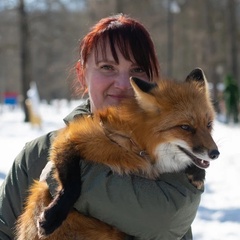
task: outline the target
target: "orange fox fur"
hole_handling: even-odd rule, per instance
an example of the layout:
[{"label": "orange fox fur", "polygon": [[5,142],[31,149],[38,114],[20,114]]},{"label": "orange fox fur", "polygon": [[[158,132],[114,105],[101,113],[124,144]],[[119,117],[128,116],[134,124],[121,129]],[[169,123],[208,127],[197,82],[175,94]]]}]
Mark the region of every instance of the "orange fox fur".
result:
[{"label": "orange fox fur", "polygon": [[37,182],[33,185],[24,211],[17,223],[17,240],[38,239],[64,240],[69,239],[94,240],[108,239],[113,240],[124,239],[125,234],[102,222],[93,218],[84,216],[71,209],[80,193],[79,159],[84,159],[109,166],[113,171],[119,174],[138,174],[154,180],[160,173],[186,171],[189,175],[189,179],[199,189],[203,183],[205,170],[209,165],[209,161],[216,159],[219,154],[217,146],[211,136],[212,123],[214,119],[214,110],[210,100],[207,81],[201,69],[195,69],[188,76],[185,82],[166,81],[162,80],[155,84],[150,84],[134,78],[130,79],[136,97],[117,107],[109,107],[92,115],[80,117],[72,122],[61,131],[53,143],[50,153],[50,159],[55,164],[57,177],[61,188],[58,194],[54,199],[50,196],[47,184],[42,182]]}]

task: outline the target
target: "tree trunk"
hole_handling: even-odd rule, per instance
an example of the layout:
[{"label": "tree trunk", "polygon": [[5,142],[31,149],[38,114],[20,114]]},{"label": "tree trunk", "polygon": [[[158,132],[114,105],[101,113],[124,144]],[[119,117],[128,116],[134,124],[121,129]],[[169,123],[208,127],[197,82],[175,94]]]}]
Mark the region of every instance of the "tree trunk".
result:
[{"label": "tree trunk", "polygon": [[168,0],[167,15],[167,44],[167,73],[168,77],[172,77],[174,75],[173,72],[173,60],[174,46],[173,41],[174,43],[174,33],[173,29],[174,25],[173,14],[172,9],[171,11],[172,0]]},{"label": "tree trunk", "polygon": [[229,22],[228,20],[230,43],[230,69],[231,73],[238,84],[240,87],[240,80],[238,74],[238,49],[237,40],[238,42],[237,32],[236,13],[237,5],[235,0],[228,0],[228,10]]},{"label": "tree trunk", "polygon": [[30,39],[28,22],[27,15],[25,8],[24,0],[19,0],[19,5],[18,9],[19,13],[19,18],[20,38],[20,53],[21,71],[20,80],[21,78],[22,88],[23,104],[25,116],[24,122],[29,122],[29,115],[25,102],[27,98],[27,91],[28,91],[30,87],[31,77],[31,70],[30,49]]},{"label": "tree trunk", "polygon": [[216,105],[218,102],[217,95],[218,97],[217,83],[219,82],[217,73],[216,72],[217,65],[216,61],[214,57],[216,54],[216,49],[215,45],[216,45],[213,33],[215,32],[213,15],[212,12],[213,12],[213,8],[212,4],[210,0],[206,0],[205,3],[206,15],[206,19],[207,39],[207,43],[208,51],[209,55],[208,56],[209,62],[211,67],[209,69],[209,79],[212,83],[213,84],[212,93],[212,98],[216,109],[218,109],[218,105],[217,107]]}]

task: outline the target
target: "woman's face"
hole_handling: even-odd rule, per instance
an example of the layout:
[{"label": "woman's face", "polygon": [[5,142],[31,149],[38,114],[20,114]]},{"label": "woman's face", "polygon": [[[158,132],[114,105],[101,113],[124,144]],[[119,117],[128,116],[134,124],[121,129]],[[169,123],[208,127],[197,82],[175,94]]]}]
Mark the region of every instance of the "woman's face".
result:
[{"label": "woman's face", "polygon": [[119,65],[115,62],[110,49],[109,44],[106,51],[106,58],[102,55],[101,51],[98,51],[98,59],[95,59],[94,51],[90,54],[87,61],[84,75],[87,88],[90,100],[91,110],[93,112],[101,108],[106,107],[110,105],[117,105],[124,99],[133,97],[133,91],[129,79],[132,76],[140,78],[147,81],[149,80],[148,77],[141,67],[139,67],[136,63],[126,60],[123,56],[117,48],[116,48],[119,60]]}]

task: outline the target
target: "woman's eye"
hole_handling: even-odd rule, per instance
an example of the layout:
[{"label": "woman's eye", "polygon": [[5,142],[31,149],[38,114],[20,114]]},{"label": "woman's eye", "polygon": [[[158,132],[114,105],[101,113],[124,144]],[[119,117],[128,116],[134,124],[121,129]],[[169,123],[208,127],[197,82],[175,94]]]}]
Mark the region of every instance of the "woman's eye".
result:
[{"label": "woman's eye", "polygon": [[104,70],[109,71],[114,70],[113,66],[109,65],[102,65],[100,68]]},{"label": "woman's eye", "polygon": [[142,69],[144,68],[138,67],[135,68],[134,69],[133,67],[132,72],[137,73],[141,73],[146,72]]}]

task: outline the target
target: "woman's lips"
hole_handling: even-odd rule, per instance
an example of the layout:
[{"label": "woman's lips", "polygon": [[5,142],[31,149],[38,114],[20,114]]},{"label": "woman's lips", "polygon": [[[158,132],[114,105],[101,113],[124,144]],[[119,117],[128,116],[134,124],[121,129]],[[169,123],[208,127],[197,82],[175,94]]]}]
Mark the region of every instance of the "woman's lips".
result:
[{"label": "woman's lips", "polygon": [[122,99],[129,98],[129,96],[121,95],[108,95],[112,98],[118,99]]},{"label": "woman's lips", "polygon": [[133,94],[129,94],[125,92],[121,93],[113,93],[107,94],[109,97],[117,99],[120,99],[133,98]]}]

